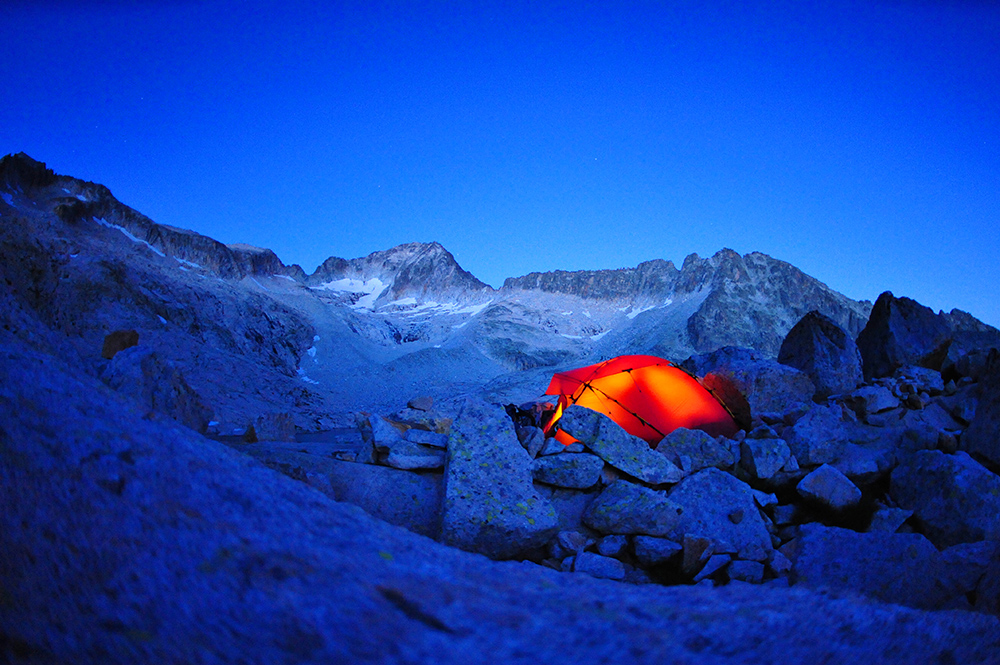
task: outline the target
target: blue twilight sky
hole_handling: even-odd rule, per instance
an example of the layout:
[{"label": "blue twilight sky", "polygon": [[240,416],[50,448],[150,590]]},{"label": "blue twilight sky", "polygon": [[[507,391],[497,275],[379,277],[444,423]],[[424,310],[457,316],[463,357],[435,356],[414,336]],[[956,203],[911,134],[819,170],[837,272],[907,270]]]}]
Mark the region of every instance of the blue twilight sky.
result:
[{"label": "blue twilight sky", "polygon": [[0,15],[0,153],[24,151],[59,172],[106,184],[119,199],[162,223],[193,229],[225,242],[245,242],[273,249],[285,263],[299,263],[309,272],[330,255],[352,258],[409,241],[441,241],[467,270],[492,285],[531,271],[629,267],[656,257],[680,263],[689,252],[707,256],[726,246],[742,253],[760,251],[793,264],[851,297],[873,299],[885,289],[939,309],[958,307],[1000,326],[1000,4],[983,0],[908,0],[712,2],[226,2],[210,0],[2,0]]}]

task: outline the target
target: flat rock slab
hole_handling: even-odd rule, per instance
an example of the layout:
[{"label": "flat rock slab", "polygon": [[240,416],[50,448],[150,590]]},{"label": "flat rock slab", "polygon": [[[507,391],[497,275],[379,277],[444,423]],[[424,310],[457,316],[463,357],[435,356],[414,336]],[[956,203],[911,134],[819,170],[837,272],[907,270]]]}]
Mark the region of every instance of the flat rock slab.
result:
[{"label": "flat rock slab", "polygon": [[913,517],[934,544],[940,547],[948,547],[960,543],[1000,539],[1000,478],[961,451],[951,455],[936,451],[919,451],[891,473],[890,495],[900,507],[913,511]]},{"label": "flat rock slab", "polygon": [[459,548],[483,554],[494,559],[510,558],[543,545],[556,533],[558,526],[556,513],[552,506],[533,486],[530,457],[518,441],[511,421],[503,407],[469,399],[453,423],[447,449],[441,541]]},{"label": "flat rock slab", "polygon": [[646,441],[630,434],[605,415],[585,408],[573,405],[567,409],[559,422],[560,427],[583,443],[590,450],[612,466],[644,482],[654,485],[677,482],[686,474],[663,455],[651,449]]},{"label": "flat rock slab", "polygon": [[741,559],[764,561],[772,548],[770,536],[757,508],[750,486],[729,474],[714,468],[709,468],[687,477],[670,490],[668,498],[683,509],[676,524],[669,534],[674,541],[681,542],[685,535],[701,536],[716,542],[730,544]]}]

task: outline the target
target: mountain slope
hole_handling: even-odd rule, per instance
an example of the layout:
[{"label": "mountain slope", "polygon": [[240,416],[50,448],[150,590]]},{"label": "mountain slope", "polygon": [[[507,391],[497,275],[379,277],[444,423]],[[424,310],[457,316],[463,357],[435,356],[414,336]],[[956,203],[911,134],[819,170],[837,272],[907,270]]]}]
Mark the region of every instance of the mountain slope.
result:
[{"label": "mountain slope", "polygon": [[670,261],[654,260],[623,270],[535,273],[508,280],[496,291],[464,270],[440,243],[410,243],[355,259],[329,258],[310,275],[297,266],[285,265],[272,251],[241,244],[226,245],[198,233],[161,225],[116,200],[106,187],[57,174],[22,153],[0,159],[0,251],[7,295],[77,354],[82,371],[98,375],[106,363],[98,355],[104,335],[114,329],[136,328],[141,341],[183,369],[192,387],[209,403],[224,426],[239,424],[263,411],[292,411],[300,428],[325,427],[351,411],[390,409],[421,393],[447,398],[485,386],[528,381],[526,391],[542,392],[550,369],[625,353],[653,353],[676,360],[725,345],[741,345],[775,356],[785,333],[807,312],[816,308],[856,336],[872,306],[848,299],[788,264],[756,252],[742,257],[728,249],[704,259],[692,253],[678,270]]}]

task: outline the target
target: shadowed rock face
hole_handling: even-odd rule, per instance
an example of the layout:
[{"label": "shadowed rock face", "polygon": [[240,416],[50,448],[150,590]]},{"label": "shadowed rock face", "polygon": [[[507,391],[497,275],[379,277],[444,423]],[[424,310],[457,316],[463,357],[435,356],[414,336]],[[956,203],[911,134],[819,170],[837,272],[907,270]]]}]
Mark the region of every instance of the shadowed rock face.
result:
[{"label": "shadowed rock face", "polygon": [[800,320],[787,335],[779,350],[778,361],[807,373],[816,387],[818,397],[826,397],[833,394],[853,391],[863,380],[860,353],[852,336],[830,319],[816,311],[812,311]]},{"label": "shadowed rock face", "polygon": [[900,367],[907,365],[917,365],[939,370],[946,355],[950,330],[946,322],[931,310],[908,298],[897,298],[890,292],[884,292],[879,297],[874,306],[868,323],[858,336],[857,343],[863,359],[864,374],[866,379],[889,376]]}]

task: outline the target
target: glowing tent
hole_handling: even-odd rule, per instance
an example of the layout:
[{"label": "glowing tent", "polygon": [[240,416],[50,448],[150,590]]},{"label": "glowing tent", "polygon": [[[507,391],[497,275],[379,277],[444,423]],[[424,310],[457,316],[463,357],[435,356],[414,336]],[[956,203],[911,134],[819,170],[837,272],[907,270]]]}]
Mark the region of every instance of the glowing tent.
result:
[{"label": "glowing tent", "polygon": [[[654,446],[667,434],[680,427],[703,430],[713,436],[734,436],[749,420],[749,407],[740,392],[716,376],[700,381],[672,363],[659,357],[643,355],[629,355],[617,357],[594,365],[554,374],[545,394],[559,396],[556,411],[544,428],[550,436],[563,411],[571,405],[576,404],[607,415],[629,433],[642,438]],[[566,433],[556,429],[554,435],[558,441],[568,445],[575,440]],[[722,400],[729,400],[734,409]]]}]

